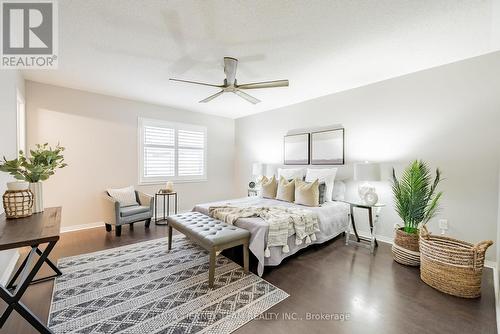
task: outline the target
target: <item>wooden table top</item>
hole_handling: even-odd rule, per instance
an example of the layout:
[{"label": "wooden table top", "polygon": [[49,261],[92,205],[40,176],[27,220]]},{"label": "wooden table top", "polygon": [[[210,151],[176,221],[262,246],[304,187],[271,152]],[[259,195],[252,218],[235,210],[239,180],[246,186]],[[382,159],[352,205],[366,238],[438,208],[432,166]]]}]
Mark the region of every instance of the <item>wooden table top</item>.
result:
[{"label": "wooden table top", "polygon": [[34,214],[30,217],[15,219],[6,219],[5,215],[0,215],[0,250],[4,250],[45,243],[58,240],[60,235],[61,207],[54,207],[52,208],[47,208],[41,213]]}]

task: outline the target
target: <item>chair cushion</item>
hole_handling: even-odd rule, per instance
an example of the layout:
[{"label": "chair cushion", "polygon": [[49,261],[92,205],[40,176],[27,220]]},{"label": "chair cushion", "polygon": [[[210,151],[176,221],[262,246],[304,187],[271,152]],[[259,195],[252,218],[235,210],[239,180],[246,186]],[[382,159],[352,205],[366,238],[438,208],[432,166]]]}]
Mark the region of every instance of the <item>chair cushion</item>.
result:
[{"label": "chair cushion", "polygon": [[124,207],[120,208],[120,216],[122,217],[126,217],[142,213],[148,212],[151,209],[147,206],[143,206],[135,205],[136,206],[132,206]]}]

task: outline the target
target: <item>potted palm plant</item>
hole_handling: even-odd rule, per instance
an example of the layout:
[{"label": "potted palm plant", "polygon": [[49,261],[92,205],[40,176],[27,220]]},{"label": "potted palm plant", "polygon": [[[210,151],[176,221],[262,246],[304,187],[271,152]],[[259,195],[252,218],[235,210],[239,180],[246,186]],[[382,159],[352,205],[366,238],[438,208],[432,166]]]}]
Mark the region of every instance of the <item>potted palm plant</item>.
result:
[{"label": "potted palm plant", "polygon": [[396,229],[395,238],[392,249],[394,260],[399,263],[407,265],[416,266],[420,266],[419,239],[419,229],[435,216],[439,210],[439,202],[443,192],[437,192],[437,187],[441,180],[441,172],[436,168],[434,180],[432,177],[430,169],[426,163],[420,160],[414,160],[403,172],[399,181],[393,167],[392,188],[395,205],[395,209],[403,222],[403,226]]},{"label": "potted palm plant", "polygon": [[42,181],[44,181],[54,174],[56,169],[68,166],[64,161],[63,152],[66,149],[58,144],[54,149],[46,143],[42,145],[37,144],[34,150],[30,150],[30,157],[20,150],[18,159],[8,160],[4,157],[3,163],[0,163],[0,171],[6,172],[10,174],[17,180],[29,182],[29,188],[33,194],[34,200],[33,213],[43,212],[43,202]]}]

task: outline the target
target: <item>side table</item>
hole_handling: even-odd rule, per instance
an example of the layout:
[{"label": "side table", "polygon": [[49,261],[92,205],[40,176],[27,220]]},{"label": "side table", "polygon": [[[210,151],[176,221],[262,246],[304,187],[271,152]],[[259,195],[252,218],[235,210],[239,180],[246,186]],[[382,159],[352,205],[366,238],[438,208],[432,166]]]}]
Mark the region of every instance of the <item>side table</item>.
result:
[{"label": "side table", "polygon": [[[339,202],[343,202],[349,204],[350,210],[349,212],[350,220],[357,242],[366,241],[370,241],[370,250],[373,254],[375,247],[378,247],[378,243],[375,237],[375,231],[376,225],[378,221],[380,212],[383,207],[385,207],[385,204],[379,203],[372,205],[367,204],[355,201],[340,200]],[[368,210],[368,217],[370,232],[370,237],[368,238],[363,237],[359,236],[356,227],[354,216],[354,208],[359,208]],[[345,242],[348,246],[350,237],[349,229],[347,230]]]},{"label": "side table", "polygon": [[[174,204],[174,214],[177,214],[178,208],[178,203],[177,198],[178,200],[177,192],[163,193],[159,192],[155,194],[154,200],[155,212],[154,221],[156,225],[167,225],[166,219],[170,214],[170,197],[173,196]],[[163,218],[159,218],[158,215],[158,203],[159,197],[163,197]]]}]

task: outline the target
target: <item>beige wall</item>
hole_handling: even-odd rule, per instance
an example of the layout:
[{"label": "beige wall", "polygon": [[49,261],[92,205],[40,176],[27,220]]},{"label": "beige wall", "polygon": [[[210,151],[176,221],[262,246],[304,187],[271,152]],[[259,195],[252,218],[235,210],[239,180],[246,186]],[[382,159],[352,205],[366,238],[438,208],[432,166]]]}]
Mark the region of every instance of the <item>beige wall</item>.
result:
[{"label": "beige wall", "polygon": [[[382,162],[385,180],[389,179],[390,167],[395,166],[398,172],[412,159],[423,159],[443,170],[444,178],[442,189],[445,193],[442,201],[443,209],[439,217],[449,219],[450,235],[474,242],[486,239],[496,239],[498,196],[498,150],[500,139],[500,52],[412,74],[271,111],[238,119],[236,123],[236,183],[239,195],[243,195],[251,174],[251,162],[282,163],[283,136],[291,129],[325,126],[329,124],[344,124],[346,131],[346,159],[348,164],[365,160]],[[382,210],[379,234],[388,238],[392,238],[394,224],[401,222],[393,208],[389,182],[377,184],[382,201],[390,205]],[[356,184],[351,182],[348,191],[351,197],[356,197]],[[490,260],[495,260],[495,247],[491,247],[487,255]],[[436,232],[438,222],[434,220],[428,225]],[[358,227],[367,226],[366,222],[360,219]]]},{"label": "beige wall", "polygon": [[[208,127],[208,182],[176,183],[175,187],[179,194],[179,209],[190,210],[197,203],[229,198],[234,195],[232,186],[234,167],[234,121],[230,119],[154,105],[27,81],[26,88],[28,131],[28,146],[45,142],[55,145],[59,142],[68,149],[65,155],[69,167],[58,171],[53,177],[44,183],[45,206],[63,205],[63,227],[87,224],[102,221],[100,198],[101,192],[110,187],[120,187],[138,184],[138,172],[137,121],[139,116],[202,125]],[[136,187],[146,192],[154,193],[161,185]]]}]

